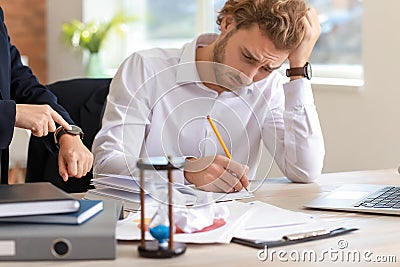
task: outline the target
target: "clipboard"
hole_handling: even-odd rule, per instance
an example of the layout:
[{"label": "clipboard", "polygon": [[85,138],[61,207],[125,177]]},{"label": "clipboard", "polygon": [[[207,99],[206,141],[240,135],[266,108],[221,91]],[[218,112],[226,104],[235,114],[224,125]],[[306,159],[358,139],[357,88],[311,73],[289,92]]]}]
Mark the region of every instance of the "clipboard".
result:
[{"label": "clipboard", "polygon": [[350,228],[342,227],[330,231],[324,230],[313,231],[294,234],[284,236],[279,240],[269,241],[249,239],[233,237],[231,242],[239,244],[256,248],[263,249],[267,246],[268,247],[276,247],[283,246],[305,242],[322,239],[338,236],[358,230],[358,228]]}]

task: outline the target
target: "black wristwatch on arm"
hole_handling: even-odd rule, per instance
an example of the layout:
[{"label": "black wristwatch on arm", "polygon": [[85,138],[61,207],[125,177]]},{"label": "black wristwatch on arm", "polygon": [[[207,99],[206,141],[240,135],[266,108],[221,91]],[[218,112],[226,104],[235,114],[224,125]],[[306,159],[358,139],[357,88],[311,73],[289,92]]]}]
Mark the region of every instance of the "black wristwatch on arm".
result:
[{"label": "black wristwatch on arm", "polygon": [[312,70],[311,65],[309,62],[305,62],[307,63],[302,67],[298,68],[294,68],[286,69],[286,75],[287,77],[298,76],[304,77],[310,80],[312,76]]},{"label": "black wristwatch on arm", "polygon": [[61,126],[57,128],[54,134],[54,138],[56,146],[59,147],[59,141],[62,135],[66,134],[75,135],[79,135],[82,141],[84,135],[83,130],[79,127],[75,125],[69,125],[71,126],[71,130],[67,130],[65,129]]}]

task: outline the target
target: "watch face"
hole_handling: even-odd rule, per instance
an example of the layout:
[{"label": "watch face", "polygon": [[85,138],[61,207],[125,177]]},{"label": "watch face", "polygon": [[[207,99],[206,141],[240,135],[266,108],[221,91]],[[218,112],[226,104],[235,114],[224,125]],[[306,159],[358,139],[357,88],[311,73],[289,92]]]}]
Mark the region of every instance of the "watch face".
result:
[{"label": "watch face", "polygon": [[305,66],[305,77],[310,80],[312,76],[312,71],[311,64],[307,62]]},{"label": "watch face", "polygon": [[79,135],[83,133],[82,129],[79,127],[75,125],[71,125],[72,130],[71,128],[71,130],[66,130],[66,132],[68,132],[70,134]]}]

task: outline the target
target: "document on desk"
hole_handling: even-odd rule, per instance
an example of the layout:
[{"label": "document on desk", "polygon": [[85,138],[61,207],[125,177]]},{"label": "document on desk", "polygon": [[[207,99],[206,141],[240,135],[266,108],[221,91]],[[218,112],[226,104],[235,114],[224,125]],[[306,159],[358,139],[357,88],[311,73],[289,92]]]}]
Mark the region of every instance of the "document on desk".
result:
[{"label": "document on desk", "polygon": [[[107,197],[114,199],[120,199],[132,204],[131,207],[134,207],[133,203],[139,203],[140,186],[138,178],[133,178],[129,176],[115,175],[103,175],[99,178],[93,179],[92,182],[96,189],[89,190],[85,198],[90,199],[103,199]],[[204,198],[206,194],[209,199],[213,199],[215,202],[219,202],[243,199],[246,198],[250,198],[254,196],[253,194],[245,190],[238,192],[226,194],[227,193],[219,193],[207,192],[194,188],[196,187],[176,183],[174,186],[175,189],[185,196],[186,201],[186,205],[195,205],[200,198]],[[152,197],[150,192],[151,184],[148,179],[145,182],[145,191],[146,195],[150,195],[146,199],[146,203],[151,200],[150,198]],[[132,210],[138,210],[139,206],[137,206],[137,209]]]},{"label": "document on desk", "polygon": [[[175,235],[174,240],[178,242],[191,243],[230,243],[233,233],[237,232],[243,225],[247,216],[248,204],[234,201],[217,203],[214,205],[227,205],[230,214],[224,225],[210,231],[203,231],[189,234],[181,233]],[[117,240],[140,240],[140,212],[132,213],[129,217],[124,220],[117,222],[116,235]],[[150,221],[157,209],[151,209],[145,211],[146,222]],[[153,239],[150,234],[146,230],[146,240],[151,240]]]},{"label": "document on desk", "polygon": [[91,189],[87,191],[83,197],[83,199],[90,200],[114,200],[121,201],[121,202],[123,206],[124,210],[131,211],[135,211],[140,210],[140,202],[134,195],[133,200],[135,201],[131,201],[131,197],[128,198],[121,196],[120,192],[114,193],[114,189],[110,188],[104,188],[100,189]]},{"label": "document on desk", "polygon": [[[111,188],[124,191],[136,193],[140,193],[140,182],[138,178],[133,178],[130,176],[114,175],[108,174],[103,177],[97,178],[92,180],[92,184],[97,188]],[[145,188],[148,188],[147,182],[145,182]]]},{"label": "document on desk", "polygon": [[[276,207],[263,202],[257,201],[246,203],[235,201],[217,203],[214,205],[225,205],[228,209],[230,214],[225,224],[217,228],[193,233],[180,233],[175,235],[174,239],[179,242],[192,243],[230,243],[233,237],[253,239],[253,238],[269,240],[289,234],[305,230],[320,230],[329,227],[329,229],[339,227],[337,222],[328,223],[320,221],[309,214],[300,212],[296,212]],[[134,213],[126,219],[117,223],[116,238],[120,240],[140,240],[140,213]],[[146,211],[145,217],[150,219],[152,214]],[[146,232],[146,239],[152,239],[150,235]]]}]

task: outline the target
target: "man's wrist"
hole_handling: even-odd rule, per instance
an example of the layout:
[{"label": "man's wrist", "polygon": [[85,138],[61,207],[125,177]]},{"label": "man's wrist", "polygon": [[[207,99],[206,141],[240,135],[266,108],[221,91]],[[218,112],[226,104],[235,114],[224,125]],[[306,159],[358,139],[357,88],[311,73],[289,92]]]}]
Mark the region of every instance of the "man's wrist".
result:
[{"label": "man's wrist", "polygon": [[290,79],[290,81],[292,81],[300,79],[305,78],[304,76],[291,76]]},{"label": "man's wrist", "polygon": [[304,61],[304,62],[302,61],[298,61],[300,62],[289,62],[289,67],[292,68],[300,68],[304,66],[308,61]]}]

